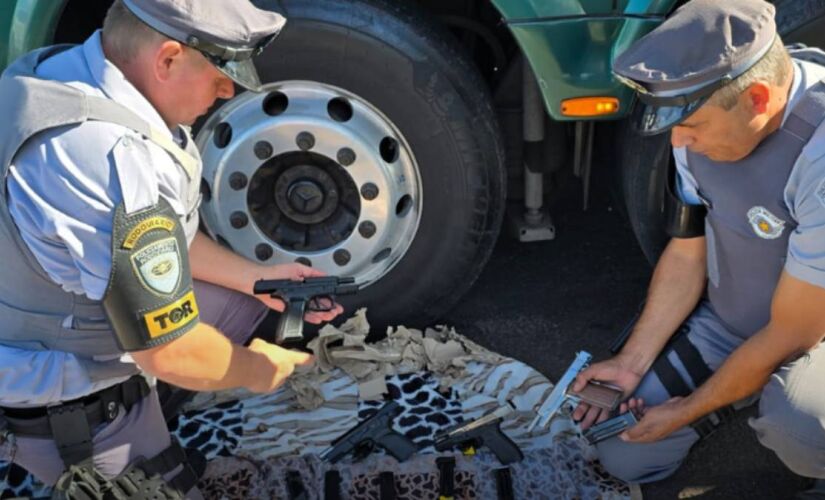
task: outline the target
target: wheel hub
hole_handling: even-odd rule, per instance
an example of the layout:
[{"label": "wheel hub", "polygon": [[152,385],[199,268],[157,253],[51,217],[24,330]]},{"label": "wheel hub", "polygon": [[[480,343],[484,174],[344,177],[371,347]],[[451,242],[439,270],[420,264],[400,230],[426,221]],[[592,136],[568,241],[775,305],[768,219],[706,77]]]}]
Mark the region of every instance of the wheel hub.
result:
[{"label": "wheel hub", "polygon": [[308,264],[328,274],[351,276],[362,286],[378,280],[400,261],[415,237],[421,217],[422,198],[420,173],[408,144],[389,119],[367,101],[345,90],[316,82],[293,81],[267,85],[263,93],[243,93],[214,113],[199,132],[197,142],[202,154],[204,186],[203,220],[211,235],[247,258],[267,265],[297,261]]},{"label": "wheel hub", "polygon": [[287,196],[289,201],[289,206],[297,212],[307,215],[314,214],[324,203],[324,195],[320,187],[315,183],[311,181],[299,181],[288,188]]},{"label": "wheel hub", "polygon": [[339,191],[332,177],[319,167],[308,165],[300,165],[288,169],[280,175],[275,184],[274,197],[278,206],[283,213],[296,222],[303,224],[316,224],[322,222],[336,211],[339,201]]}]

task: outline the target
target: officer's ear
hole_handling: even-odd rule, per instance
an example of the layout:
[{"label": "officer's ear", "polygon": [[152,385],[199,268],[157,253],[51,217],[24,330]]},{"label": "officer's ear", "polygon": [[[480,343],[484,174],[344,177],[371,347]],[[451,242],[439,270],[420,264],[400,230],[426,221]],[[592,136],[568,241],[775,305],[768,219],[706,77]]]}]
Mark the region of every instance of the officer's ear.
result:
[{"label": "officer's ear", "polygon": [[745,103],[754,115],[763,114],[768,112],[768,107],[774,89],[764,82],[757,81],[752,84],[744,91],[742,96],[745,100]]},{"label": "officer's ear", "polygon": [[184,46],[179,42],[172,40],[168,40],[161,43],[155,53],[154,66],[155,77],[162,82],[166,82],[171,79],[175,71],[179,70],[183,66]]}]

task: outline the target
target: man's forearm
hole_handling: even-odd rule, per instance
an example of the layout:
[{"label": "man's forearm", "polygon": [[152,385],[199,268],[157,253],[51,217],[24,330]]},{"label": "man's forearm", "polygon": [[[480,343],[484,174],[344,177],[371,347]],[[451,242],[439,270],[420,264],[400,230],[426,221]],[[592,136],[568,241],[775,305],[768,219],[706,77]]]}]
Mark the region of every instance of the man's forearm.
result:
[{"label": "man's forearm", "polygon": [[663,253],[655,269],[648,292],[646,304],[631,336],[619,355],[627,360],[630,369],[641,375],[647,371],[670,337],[695,307],[703,293],[706,281],[705,238],[695,238],[690,240],[672,240]]},{"label": "man's forearm", "polygon": [[168,344],[145,351],[132,353],[133,359],[146,371],[164,381],[177,386],[196,391],[211,391],[250,386],[249,376],[261,375],[258,367],[259,355],[242,346],[234,344],[212,327],[201,322],[189,332]]},{"label": "man's forearm", "polygon": [[767,333],[760,332],[742,344],[706,382],[684,400],[684,420],[682,424],[687,425],[715,410],[743,399],[762,389],[771,375],[790,353],[784,348],[776,344]]},{"label": "man's forearm", "polygon": [[797,279],[783,272],[773,298],[771,309],[771,322],[737,348],[711,378],[684,401],[685,409],[685,423],[689,423],[714,410],[742,399],[761,389],[768,381],[771,374],[782,364],[816,347],[825,338],[825,319],[821,313],[825,304],[825,289]]},{"label": "man's forearm", "polygon": [[189,249],[190,263],[193,278],[211,283],[244,293],[251,294],[254,285],[254,281],[262,277],[262,271],[258,271],[258,266],[217,243],[202,232],[198,232]]}]

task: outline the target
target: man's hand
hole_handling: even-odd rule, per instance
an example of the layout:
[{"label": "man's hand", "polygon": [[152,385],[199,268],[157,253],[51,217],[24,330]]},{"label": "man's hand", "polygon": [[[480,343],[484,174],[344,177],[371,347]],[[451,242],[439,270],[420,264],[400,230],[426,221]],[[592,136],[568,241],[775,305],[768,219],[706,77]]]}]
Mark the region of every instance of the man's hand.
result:
[{"label": "man's hand", "polygon": [[[325,276],[321,271],[296,263],[268,266],[260,266],[236,254],[217,243],[202,232],[198,232],[189,250],[193,278],[201,280],[252,295],[254,282],[259,279],[286,279],[301,281],[308,277]],[[317,324],[334,318],[343,312],[343,308],[338,304],[332,303],[329,311],[319,312],[308,312],[305,316],[306,321]],[[282,312],[285,308],[284,301],[264,295],[254,295],[270,308]]]},{"label": "man's hand", "polygon": [[256,338],[251,343],[248,348],[252,352],[263,356],[262,360],[264,369],[256,370],[252,377],[253,383],[246,386],[249,390],[258,393],[266,393],[271,392],[281,386],[298,366],[310,366],[314,361],[314,357],[306,353],[284,349],[278,346]]},{"label": "man's hand", "polygon": [[[263,273],[258,279],[276,280],[279,279],[287,279],[295,281],[303,281],[305,278],[325,276],[324,273],[318,270],[298,263],[290,263],[288,264],[276,265],[267,267]],[[324,304],[329,306],[329,311],[309,311],[305,314],[304,318],[307,322],[315,324],[330,321],[343,312],[343,307],[339,304],[334,302],[330,304]],[[284,311],[286,305],[281,299],[264,294],[254,295],[270,308],[280,312]],[[254,285],[250,282],[250,288]]]},{"label": "man's hand", "polygon": [[[580,373],[571,387],[571,392],[580,392],[589,380],[596,380],[612,384],[622,388],[625,397],[632,393],[641,381],[642,375],[633,371],[630,367],[630,361],[620,354],[610,359],[592,365]],[[596,423],[606,420],[609,416],[609,412],[597,407],[592,407],[585,403],[580,403],[573,412],[572,418],[579,422],[583,431]]]},{"label": "man's hand", "polygon": [[690,423],[684,421],[684,416],[689,413],[684,409],[683,398],[677,397],[671,399],[660,405],[642,410],[643,417],[637,424],[623,432],[619,437],[624,441],[638,443],[648,443],[658,441],[665,438],[673,432]]}]

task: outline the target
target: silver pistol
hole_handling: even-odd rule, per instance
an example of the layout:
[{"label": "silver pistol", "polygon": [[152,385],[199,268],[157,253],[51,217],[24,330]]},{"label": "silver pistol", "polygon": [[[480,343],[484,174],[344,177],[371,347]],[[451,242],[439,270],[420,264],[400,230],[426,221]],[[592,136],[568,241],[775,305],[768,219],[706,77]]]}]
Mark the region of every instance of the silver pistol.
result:
[{"label": "silver pistol", "polygon": [[538,425],[544,428],[567,401],[574,403],[582,402],[611,411],[617,407],[622,397],[623,392],[621,388],[605,383],[597,381],[589,381],[583,390],[577,393],[570,392],[570,388],[579,373],[588,366],[592,358],[590,354],[584,351],[580,351],[573,362],[554,387],[551,393],[538,410],[537,415],[528,427],[528,431],[532,431]]}]

